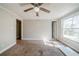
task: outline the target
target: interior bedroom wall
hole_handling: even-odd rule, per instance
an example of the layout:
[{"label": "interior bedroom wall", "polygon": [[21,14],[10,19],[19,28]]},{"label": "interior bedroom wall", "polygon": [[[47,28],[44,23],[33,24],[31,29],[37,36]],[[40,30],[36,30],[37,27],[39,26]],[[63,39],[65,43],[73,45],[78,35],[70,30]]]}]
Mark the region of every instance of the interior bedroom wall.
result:
[{"label": "interior bedroom wall", "polygon": [[59,18],[57,21],[57,37],[56,35],[57,39],[58,40],[62,40],[63,38],[63,29],[61,25],[62,25],[61,20]]},{"label": "interior bedroom wall", "polygon": [[38,20],[23,20],[23,39],[26,40],[41,40],[45,39],[46,40],[50,40],[52,37],[52,21],[46,20],[40,20],[36,19]]},{"label": "interior bedroom wall", "polygon": [[0,53],[4,52],[6,50],[12,46],[16,43],[16,18],[18,18],[18,17],[11,13],[10,10],[7,9],[2,6],[0,6]]}]

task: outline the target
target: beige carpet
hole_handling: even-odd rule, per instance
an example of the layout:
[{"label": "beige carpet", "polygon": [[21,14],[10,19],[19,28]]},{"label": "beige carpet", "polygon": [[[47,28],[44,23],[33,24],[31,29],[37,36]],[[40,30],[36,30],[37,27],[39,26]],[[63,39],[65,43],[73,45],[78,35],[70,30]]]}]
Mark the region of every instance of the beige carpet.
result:
[{"label": "beige carpet", "polygon": [[64,54],[57,48],[53,46],[53,47],[46,45],[41,41],[34,41],[36,40],[33,41],[29,40],[31,41],[19,40],[18,40],[16,45],[4,52],[5,53],[0,54],[2,56],[64,56]]}]

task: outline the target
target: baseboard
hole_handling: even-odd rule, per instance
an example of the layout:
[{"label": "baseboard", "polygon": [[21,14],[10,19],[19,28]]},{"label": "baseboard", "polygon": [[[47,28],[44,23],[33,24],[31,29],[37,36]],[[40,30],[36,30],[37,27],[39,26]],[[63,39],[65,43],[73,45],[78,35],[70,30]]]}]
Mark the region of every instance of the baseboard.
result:
[{"label": "baseboard", "polygon": [[41,40],[43,39],[33,38],[24,38],[21,40]]},{"label": "baseboard", "polygon": [[16,42],[14,42],[14,43],[10,45],[4,49],[0,51],[0,54],[4,52],[16,44]]}]

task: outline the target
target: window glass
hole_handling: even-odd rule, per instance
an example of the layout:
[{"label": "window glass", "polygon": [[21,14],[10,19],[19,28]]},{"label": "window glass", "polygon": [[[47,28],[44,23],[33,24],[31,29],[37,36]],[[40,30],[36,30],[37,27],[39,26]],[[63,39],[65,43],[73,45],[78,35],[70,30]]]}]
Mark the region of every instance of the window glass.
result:
[{"label": "window glass", "polygon": [[63,27],[64,31],[63,29],[64,33],[64,37],[69,38],[72,40],[79,42],[79,16],[75,16],[64,20],[63,25],[64,23]]}]

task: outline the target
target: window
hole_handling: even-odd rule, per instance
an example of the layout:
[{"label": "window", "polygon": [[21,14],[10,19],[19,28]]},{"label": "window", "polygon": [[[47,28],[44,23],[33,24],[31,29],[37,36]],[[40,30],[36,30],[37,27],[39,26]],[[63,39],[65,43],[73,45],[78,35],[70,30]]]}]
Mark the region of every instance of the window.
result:
[{"label": "window", "polygon": [[75,16],[64,20],[63,25],[64,23],[63,27],[64,31],[63,29],[64,33],[63,31],[64,35],[64,38],[68,38],[75,41],[79,42],[79,15],[77,16]]}]

